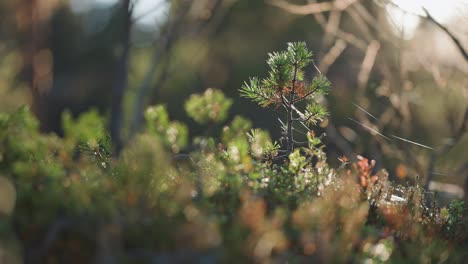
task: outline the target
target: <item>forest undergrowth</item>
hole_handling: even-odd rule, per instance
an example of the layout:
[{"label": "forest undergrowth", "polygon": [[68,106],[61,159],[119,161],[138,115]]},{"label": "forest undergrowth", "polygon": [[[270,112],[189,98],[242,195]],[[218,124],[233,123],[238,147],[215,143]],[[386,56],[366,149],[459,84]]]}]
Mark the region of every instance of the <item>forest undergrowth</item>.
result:
[{"label": "forest undergrowth", "polygon": [[275,113],[283,111],[278,117],[282,138],[272,139],[267,131],[254,127],[247,117],[236,116],[227,121],[232,101],[219,90],[207,89],[204,93],[192,95],[184,104],[187,115],[201,126],[206,126],[208,133],[190,136],[188,125],[171,119],[164,105],[147,107],[144,115],[146,122],[144,130],[126,143],[120,155],[115,157],[103,117],[91,110],[75,119],[67,111],[62,118],[64,137],[40,133],[38,122],[26,106],[13,113],[0,115],[0,257],[7,263],[165,263],[170,262],[237,263],[248,262],[271,263],[460,263],[468,256],[467,212],[464,203],[456,200],[444,207],[438,206],[436,198],[415,182],[404,185],[395,184],[386,170],[376,170],[374,160],[362,156],[341,158],[339,167],[329,166],[323,141],[325,134],[320,135],[314,127],[327,117],[327,109],[320,103],[332,85],[319,71],[311,78],[308,73],[313,71],[313,55],[303,43],[289,43],[285,51],[270,53],[267,62],[271,70],[265,78],[253,77],[240,88],[240,95],[265,108],[275,109]]}]

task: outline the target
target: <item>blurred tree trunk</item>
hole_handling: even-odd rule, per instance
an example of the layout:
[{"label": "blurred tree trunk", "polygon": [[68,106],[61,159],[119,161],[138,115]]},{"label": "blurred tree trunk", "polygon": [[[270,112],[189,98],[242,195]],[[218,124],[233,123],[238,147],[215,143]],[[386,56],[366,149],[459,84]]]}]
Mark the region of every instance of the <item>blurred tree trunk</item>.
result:
[{"label": "blurred tree trunk", "polygon": [[169,63],[163,65],[162,73],[158,77],[155,85],[153,84],[158,66],[160,66],[164,57],[172,49],[172,44],[176,41],[180,34],[179,27],[191,5],[186,4],[184,5],[179,5],[173,15],[167,18],[167,20],[164,25],[160,29],[161,31],[154,49],[150,65],[138,89],[134,105],[133,116],[130,131],[130,137],[132,137],[137,131],[143,119],[143,113],[145,105],[145,100],[148,96],[149,92],[152,87],[158,88],[164,81],[168,71]]},{"label": "blurred tree trunk", "polygon": [[52,77],[53,61],[52,54],[48,46],[48,24],[47,19],[56,5],[56,1],[42,2],[38,0],[23,0],[18,2],[16,13],[16,22],[20,35],[20,41],[22,46],[23,64],[23,78],[27,81],[31,94],[31,106],[32,110],[40,121],[41,131],[49,131],[47,115],[47,95],[52,85]]},{"label": "blurred tree trunk", "polygon": [[122,147],[121,131],[122,125],[122,106],[123,96],[127,87],[128,69],[130,50],[130,37],[132,22],[132,5],[130,0],[122,0],[122,9],[125,13],[122,20],[123,32],[121,41],[122,49],[123,49],[117,67],[115,76],[116,80],[112,90],[111,118],[110,123],[110,130],[112,141],[114,145],[115,155],[118,155]]},{"label": "blurred tree trunk", "polygon": [[[143,113],[145,105],[145,100],[151,87],[157,68],[161,63],[163,55],[168,52],[173,41],[174,37],[173,29],[168,29],[167,35],[162,36],[159,44],[154,50],[150,65],[140,86],[137,93],[134,105],[133,115],[130,133],[130,137],[134,135],[137,131],[143,119]],[[164,79],[164,74],[161,74],[158,78],[157,83],[161,83]],[[166,63],[165,68],[162,72],[166,72],[168,69],[168,63]],[[155,85],[156,88],[160,85]]]}]

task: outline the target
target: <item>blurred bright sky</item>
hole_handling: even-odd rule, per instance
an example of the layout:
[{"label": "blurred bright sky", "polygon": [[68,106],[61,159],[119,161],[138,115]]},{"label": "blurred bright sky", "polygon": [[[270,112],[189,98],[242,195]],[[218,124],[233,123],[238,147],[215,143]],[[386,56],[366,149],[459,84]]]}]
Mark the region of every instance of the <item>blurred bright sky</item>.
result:
[{"label": "blurred bright sky", "polygon": [[[410,38],[414,33],[421,19],[417,15],[425,15],[421,7],[426,8],[433,17],[443,24],[449,22],[452,17],[467,15],[468,9],[468,0],[392,0],[395,5],[387,5],[386,9],[390,19],[395,24],[395,29],[399,32],[403,31],[403,37]],[[134,0],[136,4],[134,12],[134,17],[138,18],[138,23],[147,26],[153,26],[156,22],[162,18],[168,7],[168,2],[164,0]],[[88,10],[97,4],[110,6],[117,3],[120,0],[70,0],[71,9],[78,13],[83,12]]]},{"label": "blurred bright sky", "polygon": [[[135,4],[136,3],[134,11],[134,17],[138,19],[137,23],[142,24],[146,26],[151,26],[155,24],[164,14],[167,10],[168,5],[166,0],[134,0]],[[70,0],[70,5],[73,11],[78,13],[85,12],[97,5],[111,6],[115,4],[120,0]]]},{"label": "blurred bright sky", "polygon": [[412,37],[420,21],[420,17],[417,15],[425,16],[425,12],[423,11],[423,7],[439,22],[443,24],[449,23],[451,19],[460,16],[466,16],[468,12],[468,0],[392,0],[395,5],[387,5],[386,9],[391,20],[395,24],[395,28],[399,31],[403,31],[403,37],[408,39]]}]

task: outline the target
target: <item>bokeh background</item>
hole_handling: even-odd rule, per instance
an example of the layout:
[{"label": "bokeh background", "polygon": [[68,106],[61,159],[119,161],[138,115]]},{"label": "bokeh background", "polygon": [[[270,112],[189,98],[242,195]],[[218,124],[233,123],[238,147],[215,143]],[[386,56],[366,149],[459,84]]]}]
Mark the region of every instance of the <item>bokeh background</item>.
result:
[{"label": "bokeh background", "polygon": [[[339,164],[338,158],[344,155],[353,160],[357,154],[377,160],[377,168],[386,168],[394,181],[416,181],[428,189],[442,191],[453,197],[461,198],[468,187],[468,139],[466,135],[468,98],[468,2],[464,0],[436,1],[371,0],[363,1],[343,0],[329,1],[297,0],[192,0],[1,0],[0,5],[0,112],[11,112],[23,105],[28,104],[40,121],[41,131],[63,135],[61,120],[62,112],[68,109],[75,116],[94,108],[106,117],[110,133],[117,148],[126,144],[141,128],[143,111],[149,105],[165,103],[172,119],[188,123],[191,136],[202,133],[206,128],[198,125],[185,114],[182,103],[192,94],[201,92],[208,88],[218,88],[234,101],[229,116],[241,115],[251,119],[255,127],[268,129],[274,139],[280,136],[277,111],[259,108],[255,104],[239,97],[238,89],[251,76],[263,76],[267,73],[266,53],[285,48],[288,41],[305,41],[314,54],[316,67],[332,81],[332,92],[322,100],[332,115],[316,129],[316,134],[324,133],[330,162]],[[311,66],[309,80],[314,76],[315,69]],[[213,131],[214,136],[221,128],[217,127]]]}]

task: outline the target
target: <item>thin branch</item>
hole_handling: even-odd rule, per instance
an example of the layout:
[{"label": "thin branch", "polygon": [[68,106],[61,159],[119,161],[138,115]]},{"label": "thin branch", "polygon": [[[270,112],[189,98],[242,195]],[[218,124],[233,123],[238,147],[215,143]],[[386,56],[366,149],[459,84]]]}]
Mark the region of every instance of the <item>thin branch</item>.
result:
[{"label": "thin branch", "polygon": [[314,114],[310,115],[308,117],[300,118],[293,119],[292,121],[307,122],[312,118],[316,116],[317,115]]},{"label": "thin branch", "polygon": [[335,32],[340,29],[339,28],[343,12],[335,10],[330,12],[326,25],[324,28],[325,34],[322,41],[322,46],[325,47],[329,46],[335,38],[335,36],[329,33],[331,32]]},{"label": "thin branch", "polygon": [[446,27],[439,22],[430,14],[426,8],[422,7],[421,7],[423,11],[425,14],[425,16],[412,12],[407,11],[402,9],[400,6],[395,3],[391,1],[387,3],[398,8],[403,11],[403,12],[408,13],[421,18],[426,19],[433,23],[447,34],[452,40],[455,44],[457,48],[463,56],[466,61],[468,61],[468,51],[462,46],[461,41],[450,32],[447,27]]},{"label": "thin branch", "polygon": [[327,11],[330,11],[335,9],[334,3],[330,2],[315,3],[311,4],[301,5],[292,4],[284,0],[269,0],[268,2],[272,5],[283,9],[291,13],[296,14],[304,15],[320,13]]},{"label": "thin branch", "polygon": [[339,0],[327,2],[314,3],[310,3],[305,5],[300,5],[292,4],[287,1],[283,0],[270,0],[266,2],[268,2],[272,5],[283,9],[291,13],[295,14],[304,15],[321,13],[323,12],[336,10],[341,11],[346,9],[358,0]]},{"label": "thin branch", "polygon": [[291,105],[291,109],[295,111],[300,117],[304,118],[306,116],[301,112],[293,105]]},{"label": "thin branch", "polygon": [[[321,13],[317,13],[313,15],[315,19],[325,32],[343,40],[361,50],[365,51],[367,47],[367,46],[366,42],[347,32],[345,32],[339,29],[335,29],[337,30],[333,32],[332,31],[328,32],[327,29],[326,21],[325,16]],[[317,2],[314,0],[309,0],[308,2],[312,4]]]},{"label": "thin branch", "polygon": [[359,30],[363,35],[367,41],[371,41],[373,38],[372,34],[368,25],[365,21],[361,16],[358,11],[352,8],[350,8],[345,11],[350,15],[351,19],[355,22],[355,24]]},{"label": "thin branch", "polygon": [[440,23],[430,15],[426,8],[422,7],[422,8],[426,15],[428,20],[435,24],[437,26],[441,29],[450,37],[457,47],[458,49],[462,54],[465,60],[468,61],[468,53],[463,46],[458,38],[455,37],[445,26]]},{"label": "thin branch", "polygon": [[337,39],[335,43],[325,55],[321,60],[319,65],[318,67],[322,72],[327,73],[329,68],[343,52],[346,49],[347,45],[346,41],[345,41],[341,39]]},{"label": "thin branch", "polygon": [[295,99],[295,100],[292,101],[292,104],[294,104],[301,101],[305,99],[309,96],[316,92],[317,91],[319,87],[317,87],[319,86],[315,87],[310,91],[303,96],[300,97]]},{"label": "thin branch", "polygon": [[376,17],[373,17],[363,4],[360,2],[355,3],[351,8],[356,10],[360,16],[370,27],[374,29],[374,32],[378,34],[382,39],[387,41],[387,43],[389,43],[394,46],[398,46],[397,45],[392,37],[388,37],[392,35],[380,25],[379,22]]},{"label": "thin branch", "polygon": [[380,48],[380,44],[377,40],[372,40],[368,46],[365,56],[362,63],[361,69],[358,75],[358,86],[359,90],[363,90],[367,84],[370,74],[371,71],[374,65],[378,52]]}]

